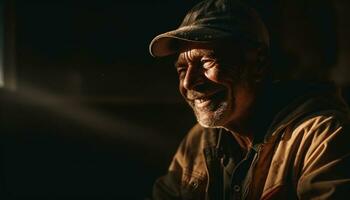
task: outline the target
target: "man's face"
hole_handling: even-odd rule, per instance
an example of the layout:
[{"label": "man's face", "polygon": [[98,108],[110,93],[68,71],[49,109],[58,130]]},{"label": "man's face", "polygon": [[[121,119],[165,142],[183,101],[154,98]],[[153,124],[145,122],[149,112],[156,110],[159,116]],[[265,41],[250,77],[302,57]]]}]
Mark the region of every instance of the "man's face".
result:
[{"label": "man's face", "polygon": [[179,89],[181,94],[193,109],[198,122],[205,127],[225,127],[238,126],[249,116],[251,108],[255,98],[254,79],[253,67],[256,63],[254,58],[254,54],[250,54],[250,58],[238,48],[225,48],[215,45],[207,45],[202,47],[198,46],[192,48],[179,54],[177,61],[175,65],[179,76]]}]

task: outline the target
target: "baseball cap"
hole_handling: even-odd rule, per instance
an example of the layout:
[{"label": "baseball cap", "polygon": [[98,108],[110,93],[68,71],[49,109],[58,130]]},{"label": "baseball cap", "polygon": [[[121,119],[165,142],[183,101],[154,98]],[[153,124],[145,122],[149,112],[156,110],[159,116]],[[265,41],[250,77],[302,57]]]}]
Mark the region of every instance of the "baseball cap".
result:
[{"label": "baseball cap", "polygon": [[152,40],[149,46],[150,54],[155,57],[161,57],[177,53],[185,46],[191,43],[208,43],[219,40],[230,39],[235,39],[239,41],[245,41],[258,44],[263,44],[269,47],[269,35],[265,25],[255,10],[238,0],[206,0],[200,2],[191,9],[187,14],[181,24],[177,29],[158,35]]}]

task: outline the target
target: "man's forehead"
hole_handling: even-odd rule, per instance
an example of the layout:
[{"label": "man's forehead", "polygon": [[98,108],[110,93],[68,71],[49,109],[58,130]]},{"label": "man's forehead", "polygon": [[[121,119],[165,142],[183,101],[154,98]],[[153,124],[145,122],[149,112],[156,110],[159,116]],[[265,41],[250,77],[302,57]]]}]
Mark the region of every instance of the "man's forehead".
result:
[{"label": "man's forehead", "polygon": [[216,51],[213,49],[208,49],[210,48],[206,49],[198,48],[193,48],[191,49],[190,49],[186,51],[179,53],[178,59],[179,58],[183,59],[186,58],[190,57],[207,56],[214,56]]},{"label": "man's forehead", "polygon": [[205,56],[214,57],[225,57],[225,55],[230,55],[235,54],[243,50],[240,46],[240,45],[233,43],[208,43],[204,44],[194,44],[188,45],[182,48],[182,50],[178,53],[177,60],[179,61],[186,60],[192,58]]},{"label": "man's forehead", "polygon": [[194,49],[190,49],[186,51],[184,51],[179,53],[175,62],[175,67],[177,67],[182,64],[190,61],[194,61],[203,57],[215,57],[214,50],[212,49],[204,49],[192,48]]}]

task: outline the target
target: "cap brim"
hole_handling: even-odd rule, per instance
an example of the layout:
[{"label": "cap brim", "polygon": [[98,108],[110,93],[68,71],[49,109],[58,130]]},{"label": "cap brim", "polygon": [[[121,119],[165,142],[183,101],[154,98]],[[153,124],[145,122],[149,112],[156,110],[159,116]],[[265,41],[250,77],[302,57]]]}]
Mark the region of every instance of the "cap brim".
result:
[{"label": "cap brim", "polygon": [[149,46],[149,50],[151,55],[155,57],[161,57],[171,55],[181,51],[191,44],[206,43],[221,39],[223,38],[232,37],[232,33],[208,27],[196,26],[186,26],[178,29],[161,34],[155,37],[151,42]]}]

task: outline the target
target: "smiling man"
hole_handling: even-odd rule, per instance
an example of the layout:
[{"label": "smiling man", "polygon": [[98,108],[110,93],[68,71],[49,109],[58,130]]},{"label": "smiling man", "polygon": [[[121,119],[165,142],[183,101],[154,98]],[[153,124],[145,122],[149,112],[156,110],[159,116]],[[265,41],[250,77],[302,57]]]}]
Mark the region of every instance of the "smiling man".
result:
[{"label": "smiling man", "polygon": [[238,77],[239,73],[235,72],[234,68],[238,69],[243,63],[221,63],[222,60],[233,61],[241,60],[223,58],[223,52],[235,52],[230,49],[225,49],[226,51],[221,51],[211,45],[202,45],[202,49],[196,48],[180,53],[176,65],[179,76],[180,84],[180,91],[183,96],[192,107],[200,124],[204,127],[222,126],[227,125],[238,120],[245,116],[245,111],[249,108],[251,103],[253,92],[250,87],[249,82],[242,80]]},{"label": "smiling man", "polygon": [[178,29],[159,35],[153,39],[150,45],[150,53],[156,57],[177,55],[175,66],[178,73],[180,93],[192,108],[198,122],[183,140],[177,151],[166,175],[158,179],[154,186],[153,199],[205,199],[209,200],[260,199],[342,199],[344,194],[350,194],[350,174],[348,168],[350,164],[349,125],[348,110],[335,88],[331,85],[273,81],[270,75],[269,40],[268,31],[256,11],[243,3],[232,0],[208,0],[199,3],[188,13]]}]

